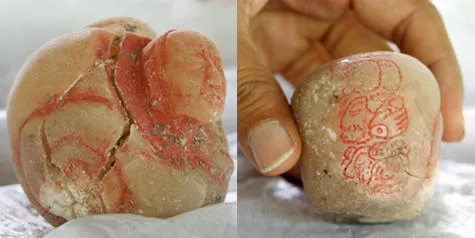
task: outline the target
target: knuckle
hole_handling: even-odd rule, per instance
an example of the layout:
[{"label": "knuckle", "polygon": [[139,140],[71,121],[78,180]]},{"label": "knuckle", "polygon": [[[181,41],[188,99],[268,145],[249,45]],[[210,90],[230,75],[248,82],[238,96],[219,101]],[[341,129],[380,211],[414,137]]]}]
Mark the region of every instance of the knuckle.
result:
[{"label": "knuckle", "polygon": [[280,92],[280,88],[277,83],[273,80],[265,79],[258,79],[256,80],[239,80],[237,89],[238,105],[238,119],[245,119],[254,114],[259,113],[263,113],[271,109],[275,106],[276,97]]}]

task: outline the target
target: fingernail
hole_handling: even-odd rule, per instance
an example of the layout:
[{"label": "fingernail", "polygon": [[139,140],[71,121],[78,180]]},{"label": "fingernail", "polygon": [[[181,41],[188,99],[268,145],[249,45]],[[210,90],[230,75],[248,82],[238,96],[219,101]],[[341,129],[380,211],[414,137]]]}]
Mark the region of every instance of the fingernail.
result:
[{"label": "fingernail", "polygon": [[294,143],[287,131],[282,126],[278,121],[267,121],[262,123],[261,123],[251,130],[248,140],[249,144],[259,171],[262,173],[267,173],[275,169],[285,162],[294,152]]}]

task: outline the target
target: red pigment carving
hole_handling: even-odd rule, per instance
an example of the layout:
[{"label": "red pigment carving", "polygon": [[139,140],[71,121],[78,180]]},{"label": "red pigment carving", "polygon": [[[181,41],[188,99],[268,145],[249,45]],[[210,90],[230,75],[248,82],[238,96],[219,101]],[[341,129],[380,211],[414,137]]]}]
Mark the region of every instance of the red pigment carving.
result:
[{"label": "red pigment carving", "polygon": [[[20,148],[20,141],[21,133],[25,125],[31,120],[35,118],[41,118],[46,116],[50,114],[57,106],[60,100],[61,95],[57,94],[51,95],[49,102],[39,104],[36,109],[32,112],[20,123],[18,138],[15,144],[15,149],[14,151],[16,155],[18,166],[22,175],[24,173],[22,169],[21,163]],[[92,48],[93,55],[95,59],[105,60],[109,57],[108,46],[112,43],[106,34],[99,34],[98,39],[93,39],[94,45]],[[87,71],[88,71],[94,67],[92,64]],[[80,99],[75,99],[78,100],[84,100],[84,96]],[[70,100],[70,102],[74,101],[74,100]]]},{"label": "red pigment carving", "polygon": [[342,79],[343,85],[337,93],[343,98],[342,106],[339,110],[339,137],[343,143],[347,145],[340,164],[343,168],[342,173],[345,180],[356,182],[365,190],[374,195],[391,194],[400,191],[400,184],[404,182],[401,176],[397,176],[408,164],[410,150],[405,142],[398,138],[406,133],[408,126],[408,112],[404,102],[404,98],[398,95],[397,91],[400,87],[402,80],[401,71],[396,63],[388,59],[372,59],[368,57],[353,57],[350,63],[335,64],[329,70],[331,80]]},{"label": "red pigment carving", "polygon": [[[204,134],[210,140],[215,140],[219,137],[212,129],[212,125],[203,123],[193,118],[183,115],[176,115],[174,102],[182,100],[184,96],[180,94],[170,95],[170,92],[180,91],[173,82],[164,79],[169,55],[164,49],[167,43],[167,36],[169,32],[155,43],[147,38],[131,34],[126,34],[118,57],[115,74],[118,87],[128,109],[132,115],[139,130],[154,148],[154,158],[161,164],[165,163],[173,167],[182,167],[185,161],[193,168],[201,169],[217,183],[223,185],[226,180],[224,173],[218,171],[206,160],[200,149],[200,145],[192,143],[199,134]],[[149,45],[158,45],[161,58],[157,59],[148,55],[154,49]],[[140,52],[143,48],[143,54],[139,54],[139,65],[127,56],[131,53]],[[170,133],[151,133],[155,126]],[[150,97],[144,97],[145,92],[154,92]],[[158,60],[159,64],[154,64],[151,60]],[[186,151],[183,147],[184,145],[190,146]],[[150,105],[154,109],[150,111]],[[173,97],[175,100],[168,100]]]},{"label": "red pigment carving", "polygon": [[427,159],[426,169],[425,174],[425,178],[424,176],[425,181],[429,181],[432,177],[431,169],[433,165],[434,162],[431,160],[434,158],[438,159],[440,155],[437,153],[440,153],[440,148],[441,144],[439,142],[436,149],[436,154],[433,153],[434,147],[434,142],[438,119],[440,115],[440,111],[438,111],[432,120],[431,127],[431,136],[429,149],[429,153]]},{"label": "red pigment carving", "polygon": [[[123,167],[120,161],[116,161],[115,166],[110,170],[114,176],[111,176],[110,179],[115,179],[118,187],[114,186],[106,186],[110,189],[119,189],[119,197],[109,208],[110,212],[117,213],[123,213],[128,211],[132,211],[135,207],[135,198],[131,194],[131,192],[126,182],[123,178],[122,174]],[[113,193],[113,190],[108,192]]]},{"label": "red pigment carving", "polygon": [[[209,53],[210,52],[203,49],[198,52],[199,57],[203,58],[203,66],[204,72],[201,86],[200,91],[200,96],[204,96],[206,101],[212,106],[214,100],[217,100],[219,104],[224,104],[224,99],[221,95],[225,95],[225,81],[221,81],[221,85],[213,84],[211,79],[212,75],[209,70],[218,70],[219,72],[223,72],[223,70],[218,57]],[[215,94],[211,94],[208,92],[216,92]]]},{"label": "red pigment carving", "polygon": [[[19,129],[19,136],[15,144],[15,150],[18,166],[23,177],[24,175],[21,163],[20,140],[22,130],[29,121],[35,118],[40,118],[44,120],[58,108],[74,102],[86,102],[106,105],[110,111],[116,106],[121,105],[120,98],[141,134],[153,148],[152,154],[149,150],[136,153],[163,165],[178,168],[187,167],[203,171],[212,181],[220,186],[225,185],[226,175],[207,160],[200,148],[202,142],[196,138],[213,141],[219,139],[219,135],[215,131],[211,123],[203,122],[189,116],[176,114],[174,102],[184,100],[186,95],[181,95],[181,89],[171,82],[164,79],[169,56],[165,49],[170,31],[158,39],[158,44],[154,44],[149,38],[127,33],[122,40],[119,55],[114,65],[106,61],[110,57],[109,50],[111,42],[107,35],[101,36],[92,48],[94,58],[103,62],[107,73],[106,81],[112,94],[112,99],[103,96],[93,88],[88,88],[86,92],[77,92],[75,86],[63,96],[57,94],[53,95],[49,102],[41,104],[20,123]],[[94,166],[75,158],[68,159],[66,164],[59,166],[65,175],[76,179],[82,171],[89,177],[103,167],[107,161],[108,144],[106,140],[95,144],[85,140],[75,133],[71,133],[50,144],[52,154],[63,146],[71,145],[78,146],[92,152],[96,158]],[[197,54],[204,58],[206,63],[196,74],[200,73],[203,79],[201,83],[200,96],[206,98],[212,108],[221,106],[224,102],[225,84],[213,85],[210,81],[211,74],[209,70],[216,69],[222,73],[222,68],[218,56],[211,56],[207,49],[197,49]],[[117,212],[130,211],[135,204],[125,181],[122,177],[122,164],[116,160],[114,167],[110,171],[111,175],[108,179],[116,182],[119,186],[119,199],[116,204],[118,208]],[[157,45],[162,48],[158,56],[148,57],[147,50]],[[117,95],[113,84],[112,73],[114,73],[117,87],[120,95]],[[98,66],[94,63],[87,69],[88,73]],[[159,127],[161,131],[157,133],[152,132],[154,127]],[[125,151],[131,149],[126,145],[118,151]],[[121,117],[128,119],[127,115],[123,111]],[[91,207],[91,209],[99,211],[99,207]],[[65,186],[57,182],[55,186]],[[216,99],[219,103],[210,102]],[[104,193],[113,193],[108,190]],[[154,60],[159,63],[152,64]],[[205,92],[209,90],[214,92]]]}]

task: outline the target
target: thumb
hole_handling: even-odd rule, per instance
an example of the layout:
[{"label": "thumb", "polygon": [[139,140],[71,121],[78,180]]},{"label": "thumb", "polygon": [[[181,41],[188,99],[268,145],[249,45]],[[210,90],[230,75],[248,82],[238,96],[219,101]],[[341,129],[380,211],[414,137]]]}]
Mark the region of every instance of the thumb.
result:
[{"label": "thumb", "polygon": [[249,35],[249,23],[250,15],[249,4],[251,1],[244,0],[238,2],[238,74],[238,137],[240,145],[246,155],[260,172],[265,175],[279,175],[291,169],[297,162],[301,152],[301,144],[297,128],[289,107],[281,88],[264,62],[253,44]]}]

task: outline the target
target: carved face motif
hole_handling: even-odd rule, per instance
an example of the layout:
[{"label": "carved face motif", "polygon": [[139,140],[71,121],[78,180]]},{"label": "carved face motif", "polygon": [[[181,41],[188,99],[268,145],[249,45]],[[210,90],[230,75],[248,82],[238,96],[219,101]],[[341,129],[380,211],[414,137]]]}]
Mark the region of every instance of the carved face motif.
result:
[{"label": "carved face motif", "polygon": [[340,136],[342,140],[346,143],[363,143],[369,140],[369,132],[368,123],[372,116],[367,106],[367,97],[362,96],[356,98],[351,101],[341,117],[340,124],[341,132]]},{"label": "carved face motif", "polygon": [[144,48],[144,60],[145,74],[149,78],[148,85],[152,106],[158,111],[165,111],[169,114],[184,115],[204,123],[214,122],[220,118],[224,105],[226,83],[218,51],[210,41],[201,36],[187,32],[175,32],[171,31]]},{"label": "carved face motif", "polygon": [[379,61],[375,60],[362,60],[336,67],[332,70],[341,70],[333,73],[345,78],[344,85],[340,92],[347,98],[347,106],[340,111],[340,138],[342,142],[348,145],[344,152],[341,164],[344,178],[358,183],[364,188],[369,188],[370,193],[385,193],[397,191],[394,189],[401,182],[399,176],[395,176],[408,166],[409,150],[406,144],[402,140],[396,139],[407,131],[408,125],[408,114],[403,97],[397,95],[395,91],[399,88],[401,80],[399,70],[396,64],[386,60]]}]

